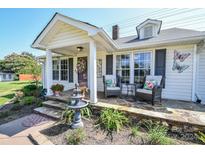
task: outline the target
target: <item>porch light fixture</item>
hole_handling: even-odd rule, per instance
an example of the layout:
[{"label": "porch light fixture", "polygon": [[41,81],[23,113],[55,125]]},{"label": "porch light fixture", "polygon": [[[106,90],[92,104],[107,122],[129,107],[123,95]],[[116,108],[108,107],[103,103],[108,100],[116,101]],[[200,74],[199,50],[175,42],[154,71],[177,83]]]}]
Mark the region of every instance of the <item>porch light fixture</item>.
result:
[{"label": "porch light fixture", "polygon": [[78,52],[82,51],[83,49],[83,47],[79,46],[81,47],[77,47]]}]

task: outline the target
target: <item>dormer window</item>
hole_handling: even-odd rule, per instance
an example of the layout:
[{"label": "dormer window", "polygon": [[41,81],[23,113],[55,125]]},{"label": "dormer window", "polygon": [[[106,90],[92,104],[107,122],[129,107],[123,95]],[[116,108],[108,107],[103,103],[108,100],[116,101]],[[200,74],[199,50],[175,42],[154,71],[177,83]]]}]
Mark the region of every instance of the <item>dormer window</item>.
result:
[{"label": "dormer window", "polygon": [[146,26],[148,27],[144,27],[144,38],[149,38],[153,36],[153,26]]},{"label": "dormer window", "polygon": [[146,39],[154,37],[158,37],[157,36],[160,32],[162,21],[151,19],[147,19],[147,20],[138,25],[136,28],[139,40],[140,39]]}]

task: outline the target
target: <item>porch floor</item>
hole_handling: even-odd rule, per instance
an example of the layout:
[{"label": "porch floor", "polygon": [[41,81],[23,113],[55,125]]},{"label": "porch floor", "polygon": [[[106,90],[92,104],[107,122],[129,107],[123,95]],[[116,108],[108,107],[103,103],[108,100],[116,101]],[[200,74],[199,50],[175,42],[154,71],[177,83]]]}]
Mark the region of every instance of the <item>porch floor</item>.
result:
[{"label": "porch floor", "polygon": [[[154,106],[152,106],[149,102],[137,101],[133,100],[135,99],[129,98],[122,98],[114,97],[104,98],[104,96],[102,92],[98,92],[98,103],[94,104],[93,105],[93,106],[100,107],[105,107],[117,109],[128,112],[130,112],[139,116],[143,116],[144,117],[157,119],[166,121],[174,124],[181,123],[189,125],[193,125],[203,127],[205,127],[205,105],[199,104],[197,104],[190,102],[175,100],[167,100],[163,99],[161,103],[157,102],[156,101]],[[62,93],[61,97],[56,98],[55,96],[49,96],[49,98],[65,101],[69,100],[70,97],[72,93],[72,91],[66,91]],[[87,100],[90,97],[86,97]]]}]

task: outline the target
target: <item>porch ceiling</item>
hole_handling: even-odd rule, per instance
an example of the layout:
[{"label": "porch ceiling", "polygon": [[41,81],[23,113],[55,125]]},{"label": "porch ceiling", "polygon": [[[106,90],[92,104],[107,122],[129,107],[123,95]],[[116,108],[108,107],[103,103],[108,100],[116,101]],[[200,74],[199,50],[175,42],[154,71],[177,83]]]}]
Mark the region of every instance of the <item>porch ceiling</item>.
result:
[{"label": "porch ceiling", "polygon": [[[89,43],[85,43],[83,44],[78,44],[70,46],[65,46],[67,47],[58,48],[51,51],[58,54],[60,54],[70,56],[74,56],[78,54],[88,54],[89,52]],[[106,50],[101,44],[97,43],[97,52],[102,51],[106,51]],[[79,52],[77,51],[77,47],[83,47],[83,50]]]}]

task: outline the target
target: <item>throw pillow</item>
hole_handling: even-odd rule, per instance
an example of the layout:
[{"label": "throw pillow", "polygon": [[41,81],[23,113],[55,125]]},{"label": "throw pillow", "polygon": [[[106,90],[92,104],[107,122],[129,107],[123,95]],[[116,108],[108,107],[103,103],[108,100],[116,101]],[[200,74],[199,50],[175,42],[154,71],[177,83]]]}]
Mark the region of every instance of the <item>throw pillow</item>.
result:
[{"label": "throw pillow", "polygon": [[151,90],[153,89],[156,84],[157,86],[157,81],[155,80],[148,80],[150,81],[147,80],[144,85],[144,89]]},{"label": "throw pillow", "polygon": [[113,85],[111,78],[110,80],[106,80],[106,84],[108,87],[112,87],[112,83]]}]

